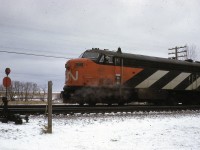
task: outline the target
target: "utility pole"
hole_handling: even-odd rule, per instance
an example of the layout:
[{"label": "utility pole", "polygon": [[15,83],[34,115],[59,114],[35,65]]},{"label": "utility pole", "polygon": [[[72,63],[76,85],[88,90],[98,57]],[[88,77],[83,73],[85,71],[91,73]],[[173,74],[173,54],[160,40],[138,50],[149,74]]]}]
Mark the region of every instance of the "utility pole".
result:
[{"label": "utility pole", "polygon": [[[171,52],[167,54],[170,55],[172,54],[176,56],[174,57],[167,57],[171,59],[179,60],[179,58],[184,57],[187,59],[187,50],[186,49],[184,50],[179,51],[179,49],[185,48],[188,46],[184,45],[186,46],[177,47],[177,46],[174,48],[167,49],[170,51],[172,50],[175,52]],[[179,55],[179,54],[183,54],[184,55]]]}]

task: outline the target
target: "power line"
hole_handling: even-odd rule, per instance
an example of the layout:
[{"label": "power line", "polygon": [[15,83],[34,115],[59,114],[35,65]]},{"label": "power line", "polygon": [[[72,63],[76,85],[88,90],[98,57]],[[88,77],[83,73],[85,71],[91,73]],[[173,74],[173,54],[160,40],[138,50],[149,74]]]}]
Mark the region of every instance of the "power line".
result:
[{"label": "power line", "polygon": [[[13,73],[15,77],[24,76],[32,76],[36,77],[34,76],[38,77],[39,76],[52,77],[56,78],[59,77],[59,78],[64,76],[64,74],[59,75],[55,74],[44,73],[40,74],[30,73],[15,73],[17,72]],[[1,75],[4,75],[6,73],[2,73],[0,72]]]},{"label": "power line", "polygon": [[26,55],[39,57],[43,57],[54,58],[67,59],[74,59],[72,58],[58,56],[44,55],[40,54],[28,53],[20,52],[10,51],[0,50],[0,52],[5,53],[17,54],[22,55]]},{"label": "power line", "polygon": [[[39,49],[41,50],[35,49],[31,49],[23,48],[15,47],[11,47],[0,45],[0,49],[13,50],[14,48],[15,52],[17,50],[21,50],[23,53],[23,51],[34,52],[38,52],[51,53],[57,53],[55,52],[54,52],[46,50],[43,50]],[[69,53],[68,54],[72,55],[76,55],[78,54],[72,53],[67,52]],[[59,54],[63,53],[61,54],[67,54],[63,52],[59,52]]]}]

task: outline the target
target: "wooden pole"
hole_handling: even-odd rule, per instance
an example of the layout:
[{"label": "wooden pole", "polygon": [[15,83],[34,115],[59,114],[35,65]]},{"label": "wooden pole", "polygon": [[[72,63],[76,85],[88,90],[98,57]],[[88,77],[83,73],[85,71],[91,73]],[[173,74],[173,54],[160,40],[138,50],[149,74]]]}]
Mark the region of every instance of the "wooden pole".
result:
[{"label": "wooden pole", "polygon": [[48,81],[48,131],[46,132],[51,133],[52,133],[52,81]]}]

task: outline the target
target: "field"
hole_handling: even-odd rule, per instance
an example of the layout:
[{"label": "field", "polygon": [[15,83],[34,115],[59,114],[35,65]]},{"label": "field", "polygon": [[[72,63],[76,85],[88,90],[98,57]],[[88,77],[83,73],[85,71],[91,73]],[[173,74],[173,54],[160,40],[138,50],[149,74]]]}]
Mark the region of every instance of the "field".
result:
[{"label": "field", "polygon": [[167,150],[174,150],[181,149],[186,150],[190,149],[197,150],[200,146],[200,111],[186,111],[182,112],[145,112],[106,114],[76,114],[72,116],[70,115],[58,115],[53,117],[53,134],[45,134],[43,131],[44,126],[47,125],[47,118],[44,116],[30,116],[30,121],[21,125],[16,125],[11,122],[7,124],[0,123],[0,150],[41,150],[39,149],[47,150],[56,150],[54,149],[64,150],[68,149],[73,150],[126,150],[158,150],[162,149]]}]

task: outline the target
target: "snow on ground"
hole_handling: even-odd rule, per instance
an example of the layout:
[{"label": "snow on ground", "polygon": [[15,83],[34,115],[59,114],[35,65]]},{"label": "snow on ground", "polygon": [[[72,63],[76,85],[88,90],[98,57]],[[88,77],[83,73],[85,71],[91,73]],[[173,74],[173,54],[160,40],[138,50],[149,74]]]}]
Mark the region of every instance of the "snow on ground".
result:
[{"label": "snow on ground", "polygon": [[153,150],[175,150],[180,149],[186,150],[191,149],[196,150],[200,148],[200,111],[186,111],[182,112],[151,112],[147,113],[139,112],[134,113],[100,114],[84,114],[86,115],[77,114],[73,116],[65,115],[54,116],[53,123],[53,134],[43,134],[42,129],[47,123],[47,118],[43,116],[30,116],[30,121],[21,125],[16,125],[11,122],[7,124],[0,123],[0,150]]}]

